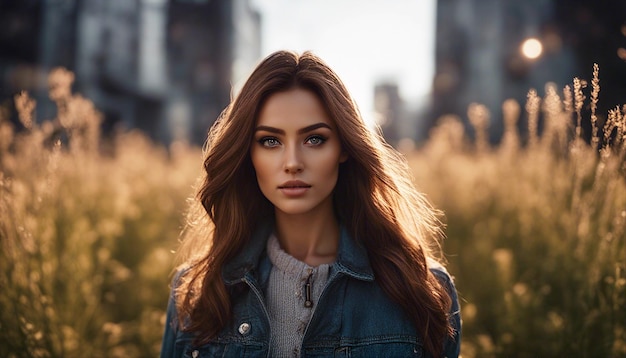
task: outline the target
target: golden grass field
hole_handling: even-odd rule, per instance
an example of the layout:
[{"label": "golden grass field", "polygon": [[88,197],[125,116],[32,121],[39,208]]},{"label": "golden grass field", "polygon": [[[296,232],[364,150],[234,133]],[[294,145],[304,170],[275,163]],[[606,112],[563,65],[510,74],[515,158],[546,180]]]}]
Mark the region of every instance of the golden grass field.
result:
[{"label": "golden grass field", "polygon": [[[617,357],[626,355],[626,108],[617,107],[609,113],[595,113],[599,90],[597,67],[589,85],[578,79],[562,90],[547,86],[544,99],[531,90],[524,108],[510,100],[503,104],[506,131],[499,146],[493,148],[486,140],[489,115],[483,105],[471,105],[467,115],[475,130],[475,140],[469,140],[458,117],[444,117],[423,146],[405,153],[414,173],[416,184],[445,215],[447,237],[443,244],[451,273],[455,276],[462,306],[463,330],[462,357],[554,357],[558,356]],[[6,111],[0,113],[0,357],[152,357],[158,355],[174,255],[187,204],[201,169],[202,150],[178,142],[167,148],[152,143],[140,132],[125,132],[105,141],[100,137],[100,115],[90,101],[70,91],[73,75],[59,68],[49,75],[50,96],[58,108],[57,118],[38,124],[31,119],[37,104],[25,93],[15,97],[21,128],[10,125]],[[582,140],[581,122],[591,123],[590,141]],[[522,138],[517,132],[517,121],[528,123],[528,134]]]}]

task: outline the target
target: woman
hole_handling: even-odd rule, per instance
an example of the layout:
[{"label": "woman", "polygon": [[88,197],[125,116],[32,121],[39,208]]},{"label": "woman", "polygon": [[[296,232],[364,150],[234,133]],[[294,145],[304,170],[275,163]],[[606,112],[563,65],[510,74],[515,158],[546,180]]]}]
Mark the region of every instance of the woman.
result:
[{"label": "woman", "polygon": [[460,315],[455,288],[447,272],[434,256],[441,230],[435,211],[413,187],[406,161],[365,125],[350,95],[336,74],[319,58],[308,52],[301,55],[279,50],[262,61],[209,132],[204,162],[205,172],[198,195],[199,210],[193,212],[180,250],[183,262],[174,280],[163,342],[161,357],[258,356],[408,356],[457,357],[460,344]]}]

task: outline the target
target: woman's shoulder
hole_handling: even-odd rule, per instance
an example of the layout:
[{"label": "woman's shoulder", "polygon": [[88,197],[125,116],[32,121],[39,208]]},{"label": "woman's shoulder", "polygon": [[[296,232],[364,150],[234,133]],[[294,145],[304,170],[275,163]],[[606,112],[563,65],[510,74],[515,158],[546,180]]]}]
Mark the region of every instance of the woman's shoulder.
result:
[{"label": "woman's shoulder", "polygon": [[445,286],[450,286],[454,287],[454,280],[452,276],[445,267],[444,265],[437,261],[432,259],[428,259],[428,264],[430,272]]},{"label": "woman's shoulder", "polygon": [[180,297],[179,295],[181,290],[186,290],[185,285],[184,287],[185,282],[188,282],[191,271],[191,266],[187,265],[180,265],[174,269],[170,275],[171,276],[170,285],[170,291],[169,300],[174,304],[174,308]]},{"label": "woman's shoulder", "polygon": [[174,290],[179,287],[182,283],[184,278],[189,272],[191,270],[191,266],[187,264],[182,264],[184,265],[180,265],[173,270],[172,275],[171,286],[169,287],[173,290]]},{"label": "woman's shoulder", "polygon": [[446,357],[457,357],[460,352],[461,330],[461,317],[460,306],[456,289],[453,278],[442,264],[433,260],[434,261],[429,261],[429,268],[431,272],[438,280],[446,290],[451,299],[451,305],[448,314],[448,318],[453,330],[453,336],[447,339],[444,346],[444,352]]},{"label": "woman's shoulder", "polygon": [[[429,260],[429,268],[430,272],[434,275],[446,291],[450,297],[451,301],[451,305],[449,315],[452,317],[456,317],[457,320],[460,320],[460,305],[459,305],[457,289],[456,289],[453,277],[442,264],[434,261],[430,262]],[[456,322],[459,327],[454,328],[460,328],[460,322]]]}]

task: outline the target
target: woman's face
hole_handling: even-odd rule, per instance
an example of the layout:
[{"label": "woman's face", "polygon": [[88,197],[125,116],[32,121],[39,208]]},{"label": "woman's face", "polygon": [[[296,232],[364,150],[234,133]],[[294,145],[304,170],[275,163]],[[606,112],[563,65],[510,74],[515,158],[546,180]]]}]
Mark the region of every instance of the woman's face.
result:
[{"label": "woman's face", "polygon": [[339,164],[347,159],[347,155],[342,152],[340,141],[335,125],[328,116],[321,102],[312,92],[302,89],[294,89],[284,92],[276,93],[270,96],[262,107],[257,120],[253,142],[251,148],[251,157],[259,186],[264,195],[274,206],[276,210],[285,214],[294,215],[308,214],[320,210],[332,210],[332,193],[338,178]]}]

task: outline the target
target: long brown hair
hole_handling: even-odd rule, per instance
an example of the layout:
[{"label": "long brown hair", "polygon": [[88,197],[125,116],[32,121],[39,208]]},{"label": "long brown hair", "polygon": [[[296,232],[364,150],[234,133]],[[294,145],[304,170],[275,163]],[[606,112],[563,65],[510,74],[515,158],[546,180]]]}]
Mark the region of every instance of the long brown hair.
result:
[{"label": "long brown hair", "polygon": [[280,50],[265,58],[255,69],[234,100],[211,128],[205,148],[204,173],[197,197],[190,212],[189,220],[180,251],[186,270],[177,289],[177,307],[185,330],[199,332],[202,343],[214,338],[232,317],[230,297],[221,277],[221,267],[240,252],[260,224],[273,218],[273,207],[260,191],[249,154],[258,113],[270,95],[294,88],[308,89],[318,96],[336,125],[343,149],[350,158],[340,166],[338,180],[334,194],[335,211],[352,236],[366,248],[378,283],[390,298],[402,307],[413,320],[427,351],[437,356],[441,354],[445,337],[453,333],[447,315],[452,300],[429,269],[430,263],[436,261],[434,254],[440,252],[438,241],[441,235],[438,213],[413,186],[409,168],[402,156],[384,142],[379,134],[367,127],[349,93],[337,75],[320,59],[308,51],[300,55]]}]

